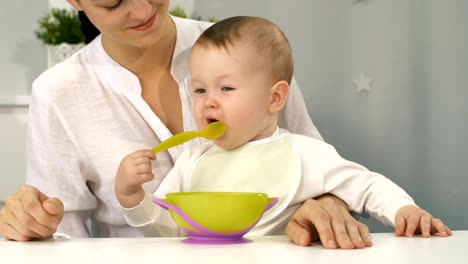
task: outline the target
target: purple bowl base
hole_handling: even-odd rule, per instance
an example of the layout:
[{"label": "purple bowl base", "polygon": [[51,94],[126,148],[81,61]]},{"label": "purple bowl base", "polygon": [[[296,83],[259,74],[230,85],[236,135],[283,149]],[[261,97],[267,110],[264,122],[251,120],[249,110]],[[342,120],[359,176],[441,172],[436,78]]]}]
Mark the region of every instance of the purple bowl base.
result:
[{"label": "purple bowl base", "polygon": [[230,244],[239,244],[248,243],[252,242],[252,241],[243,237],[248,230],[243,230],[245,231],[235,233],[227,234],[216,233],[211,231],[207,231],[211,234],[206,234],[195,232],[186,228],[181,228],[190,236],[181,242],[191,244],[217,245]]},{"label": "purple bowl base", "polygon": [[192,244],[213,245],[237,244],[241,244],[253,242],[251,240],[241,237],[234,237],[230,236],[222,237],[210,237],[194,236],[186,239],[181,242],[183,243]]}]

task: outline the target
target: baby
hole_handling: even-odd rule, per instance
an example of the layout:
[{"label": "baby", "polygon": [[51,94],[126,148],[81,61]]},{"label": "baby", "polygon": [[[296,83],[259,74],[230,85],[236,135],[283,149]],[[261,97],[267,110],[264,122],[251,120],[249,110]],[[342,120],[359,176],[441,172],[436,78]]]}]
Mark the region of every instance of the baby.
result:
[{"label": "baby", "polygon": [[168,212],[155,205],[152,201],[154,197],[165,198],[165,194],[172,192],[204,191],[264,192],[270,196],[279,198],[279,203],[266,213],[255,227],[246,235],[260,235],[283,234],[288,220],[303,202],[326,193],[331,193],[346,202],[352,211],[369,215],[387,225],[394,226],[397,219],[412,233],[423,225],[428,225],[442,236],[450,235],[452,231],[440,221],[418,207],[407,193],[383,175],[368,170],[364,167],[341,157],[331,145],[315,139],[291,133],[278,127],[278,115],[285,103],[293,73],[293,63],[290,45],[285,35],[276,25],[262,18],[250,17],[233,17],[214,24],[199,37],[192,49],[190,60],[191,84],[193,90],[195,118],[200,128],[214,121],[223,121],[226,125],[226,132],[221,138],[197,146],[187,150],[179,157],[173,169],[162,182],[154,195],[145,193],[142,184],[154,178],[151,163],[157,157],[149,150],[139,150],[123,158],[117,173],[115,190],[118,201],[123,208],[128,224],[139,228],[148,235],[174,236],[183,234],[171,218]]}]

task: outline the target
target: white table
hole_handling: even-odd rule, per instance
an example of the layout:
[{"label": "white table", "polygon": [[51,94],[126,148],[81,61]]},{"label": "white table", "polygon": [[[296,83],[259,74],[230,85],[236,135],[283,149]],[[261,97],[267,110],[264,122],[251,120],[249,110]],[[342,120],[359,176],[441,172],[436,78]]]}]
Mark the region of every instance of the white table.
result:
[{"label": "white table", "polygon": [[56,239],[44,241],[22,242],[6,241],[0,238],[0,264],[10,263],[51,264],[58,263],[62,264],[75,263],[86,264],[95,263],[124,264],[152,263],[156,264],[179,263],[187,264],[198,263],[208,264],[213,263],[220,264],[227,263],[258,264],[262,263],[271,264],[278,263],[287,264],[310,263],[316,264],[325,263],[329,264],[348,263],[386,263],[399,264],[408,263],[417,264],[422,263],[426,264],[433,263],[447,264],[454,263],[468,263],[468,231],[455,231],[453,236],[448,238],[435,237],[430,239],[394,237],[392,233],[376,233],[372,234],[374,246],[358,250],[326,250],[318,244],[308,247],[302,247],[291,244],[285,236],[251,237],[252,243],[236,245],[193,245],[181,243],[182,238],[129,238],[83,239]]}]

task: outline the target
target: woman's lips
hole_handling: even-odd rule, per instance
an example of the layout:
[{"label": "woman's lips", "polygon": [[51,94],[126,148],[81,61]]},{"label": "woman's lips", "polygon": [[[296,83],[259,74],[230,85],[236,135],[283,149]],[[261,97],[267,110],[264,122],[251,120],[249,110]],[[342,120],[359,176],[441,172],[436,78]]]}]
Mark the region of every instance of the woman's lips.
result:
[{"label": "woman's lips", "polygon": [[132,27],[130,28],[139,31],[144,31],[148,29],[154,24],[156,16],[156,14],[154,14],[151,18],[142,24]]}]

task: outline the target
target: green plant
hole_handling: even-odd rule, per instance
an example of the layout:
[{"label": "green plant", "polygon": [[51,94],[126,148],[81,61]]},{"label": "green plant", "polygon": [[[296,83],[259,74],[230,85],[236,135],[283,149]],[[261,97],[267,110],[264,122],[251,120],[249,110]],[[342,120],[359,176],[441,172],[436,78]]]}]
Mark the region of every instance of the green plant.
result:
[{"label": "green plant", "polygon": [[210,17],[209,19],[208,17],[208,22],[212,22],[213,23],[217,22],[217,19],[214,17]]},{"label": "green plant", "polygon": [[[184,8],[179,6],[175,6],[175,7],[170,10],[169,9],[169,14],[173,16],[184,18],[188,18],[188,16]],[[211,17],[206,21],[211,22],[217,22],[217,20],[215,17]],[[199,16],[195,19],[200,20],[202,20],[202,18],[203,17]]]},{"label": "green plant", "polygon": [[48,14],[38,20],[39,25],[39,29],[34,32],[37,38],[41,40],[44,44],[49,45],[58,45],[62,43],[76,44],[80,43],[84,43],[84,36],[80,29],[80,21],[78,17],[78,13],[74,10],[53,8]]},{"label": "green plant", "polygon": [[184,9],[185,8],[179,7],[181,6],[177,6],[175,7],[170,10],[169,9],[169,14],[173,16],[184,18],[187,18],[188,17]]}]

